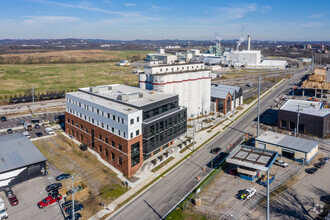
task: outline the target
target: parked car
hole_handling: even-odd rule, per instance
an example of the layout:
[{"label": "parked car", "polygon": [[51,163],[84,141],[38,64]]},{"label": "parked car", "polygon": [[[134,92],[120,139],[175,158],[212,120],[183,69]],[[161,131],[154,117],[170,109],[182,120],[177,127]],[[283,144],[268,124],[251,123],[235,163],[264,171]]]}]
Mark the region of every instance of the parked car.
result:
[{"label": "parked car", "polygon": [[228,173],[231,175],[237,175],[238,173],[237,168],[232,168],[234,169],[231,169]]},{"label": "parked car", "polygon": [[50,196],[49,196],[45,198],[36,205],[40,208],[43,208],[56,202],[62,199],[62,196],[58,194],[58,195],[54,197]]},{"label": "parked car", "polygon": [[43,136],[42,132],[37,132],[34,134],[38,137],[42,137]]},{"label": "parked car", "polygon": [[319,158],[319,161],[327,163],[328,161],[329,163],[329,157],[322,157],[324,158]]},{"label": "parked car", "polygon": [[320,169],[324,167],[325,163],[326,162],[321,162],[314,164],[314,168],[315,167]]},{"label": "parked car", "polygon": [[3,122],[7,121],[7,118],[5,116],[1,116],[1,121]]},{"label": "parked car", "polygon": [[24,133],[23,131],[23,135],[24,135],[29,139],[30,139],[30,135],[29,132],[25,131]]},{"label": "parked car", "polygon": [[251,87],[252,87],[252,84],[251,83],[247,83],[246,86]]},{"label": "parked car", "polygon": [[58,195],[59,193],[58,189],[53,189],[55,190],[52,190],[48,192],[48,196],[52,196],[53,197]]},{"label": "parked car", "polygon": [[325,195],[327,196],[322,196],[320,197],[320,201],[321,201],[327,204],[330,204],[330,195]]},{"label": "parked car", "polygon": [[15,206],[19,204],[19,202],[16,196],[13,192],[11,188],[6,188],[5,190],[6,198],[7,196],[9,203],[12,205],[10,206]]},{"label": "parked car", "polygon": [[275,160],[274,164],[285,168],[286,167],[288,167],[288,164],[285,162],[281,160]]},{"label": "parked car", "polygon": [[59,181],[70,178],[72,176],[69,174],[62,174],[58,175],[55,179],[57,180],[55,181]]},{"label": "parked car", "polygon": [[252,188],[248,188],[244,190],[239,192],[236,196],[238,199],[243,200],[250,199],[254,194],[255,196],[256,190],[257,189]]},{"label": "parked car", "polygon": [[50,135],[53,135],[54,133],[53,129],[51,128],[45,128],[45,132]]},{"label": "parked car", "polygon": [[212,148],[210,151],[210,153],[215,154],[219,153],[221,150],[221,148],[219,147],[214,147],[216,148]]},{"label": "parked car", "polygon": [[58,121],[59,123],[59,116],[54,116],[53,119],[53,121],[57,123]]},{"label": "parked car", "polygon": [[[83,210],[84,206],[82,204],[78,203],[77,206],[75,203],[74,208],[74,212],[76,212],[82,210]],[[66,208],[65,211],[66,213],[70,215],[72,214],[72,206],[68,206],[67,210]]]},{"label": "parked car", "polygon": [[57,190],[62,188],[62,184],[60,183],[55,183],[48,185],[46,188],[46,190],[47,192],[57,189]]},{"label": "parked car", "polygon": [[310,174],[315,174],[317,172],[318,168],[308,168],[304,171]]},{"label": "parked car", "polygon": [[17,125],[24,125],[25,121],[26,120],[21,120],[17,122]]},{"label": "parked car", "polygon": [[31,122],[34,123],[40,123],[40,120],[38,119],[32,119]]},{"label": "parked car", "polygon": [[35,126],[35,129],[40,129],[40,125],[39,124],[35,124],[34,128]]},{"label": "parked car", "polygon": [[[74,220],[79,220],[82,216],[80,213],[75,213]],[[65,218],[64,220],[73,220],[73,217],[71,213],[70,215]]]},{"label": "parked car", "polygon": [[81,191],[83,189],[82,186],[78,185],[74,187],[65,193],[68,195]]},{"label": "parked car", "polygon": [[[65,210],[69,207],[72,206],[72,200],[69,200],[61,204],[63,210]],[[75,201],[74,204],[75,206],[80,204],[78,203],[80,202]]]},{"label": "parked car", "polygon": [[7,132],[9,134],[13,133],[13,131],[10,127],[9,129],[8,127]]}]

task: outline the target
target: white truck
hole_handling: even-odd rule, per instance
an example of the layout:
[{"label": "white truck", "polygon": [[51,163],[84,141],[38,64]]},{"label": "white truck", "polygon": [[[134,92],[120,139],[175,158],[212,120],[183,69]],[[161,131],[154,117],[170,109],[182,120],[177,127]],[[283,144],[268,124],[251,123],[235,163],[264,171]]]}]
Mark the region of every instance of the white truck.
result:
[{"label": "white truck", "polygon": [[24,128],[27,132],[28,131],[32,130],[33,127],[31,123],[29,122],[24,122]]},{"label": "white truck", "polygon": [[50,135],[54,135],[54,132],[52,128],[45,128],[45,132]]},{"label": "white truck", "polygon": [[8,217],[7,208],[5,208],[5,204],[2,198],[0,196],[0,220],[5,219],[9,218]]}]

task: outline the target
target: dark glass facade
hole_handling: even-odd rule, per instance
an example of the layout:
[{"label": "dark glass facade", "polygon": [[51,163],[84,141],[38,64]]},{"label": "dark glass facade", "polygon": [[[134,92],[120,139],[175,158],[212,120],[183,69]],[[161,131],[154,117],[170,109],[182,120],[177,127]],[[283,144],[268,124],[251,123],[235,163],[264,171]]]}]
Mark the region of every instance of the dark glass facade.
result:
[{"label": "dark glass facade", "polygon": [[135,166],[135,165],[140,163],[140,142],[138,142],[136,143],[131,145],[131,167]]},{"label": "dark glass facade", "polygon": [[151,153],[154,152],[154,155],[163,146],[186,132],[187,122],[187,113],[186,108],[178,106],[178,96],[176,96],[153,104],[153,106],[148,105],[148,109],[143,109],[143,123],[142,127],[143,131],[143,153],[144,159],[149,158]]}]

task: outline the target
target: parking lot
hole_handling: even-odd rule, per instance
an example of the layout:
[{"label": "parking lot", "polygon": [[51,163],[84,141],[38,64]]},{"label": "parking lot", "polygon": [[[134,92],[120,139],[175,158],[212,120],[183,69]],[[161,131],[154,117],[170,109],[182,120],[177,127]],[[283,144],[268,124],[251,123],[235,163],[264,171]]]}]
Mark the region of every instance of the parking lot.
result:
[{"label": "parking lot", "polygon": [[[265,187],[254,182],[247,181],[233,175],[227,173],[230,168],[227,171],[214,180],[214,182],[203,191],[200,196],[202,200],[202,205],[199,207],[195,207],[196,211],[202,213],[202,214],[212,218],[217,218],[224,219],[232,216],[233,217],[238,219],[248,213],[250,209],[257,205],[266,195],[266,187]],[[298,172],[303,169],[302,165],[293,161],[284,158],[280,158],[289,164],[288,168],[284,168],[274,165],[273,165],[270,172],[275,175],[275,179],[270,185],[270,190],[273,190],[288,180]],[[251,199],[242,201],[236,198],[237,193],[241,190],[247,189],[248,188],[254,188],[258,191]]]},{"label": "parking lot", "polygon": [[18,220],[23,219],[54,219],[64,219],[64,216],[61,210],[59,203],[54,203],[43,209],[39,209],[36,204],[46,197],[47,197],[47,193],[45,187],[54,182],[55,182],[55,177],[61,172],[56,169],[52,167],[48,168],[49,173],[48,176],[40,177],[35,178],[21,183],[12,187],[13,192],[17,197],[19,201],[19,204],[15,206],[11,206],[8,201],[4,193],[5,192],[0,192],[0,196],[4,200],[8,215],[9,215],[9,219],[14,219]]},{"label": "parking lot", "polygon": [[20,121],[30,121],[33,119],[37,119],[41,122],[37,124],[41,125],[39,126],[41,127],[37,129],[34,127],[36,125],[32,123],[34,128],[30,131],[28,131],[30,135],[31,138],[35,138],[37,137],[35,133],[37,132],[41,132],[43,136],[49,135],[45,132],[45,127],[41,126],[42,123],[44,120],[53,121],[55,116],[59,116],[64,115],[64,112],[56,112],[52,113],[40,114],[36,116],[38,117],[26,116],[9,117],[8,116],[7,121],[4,122],[0,121],[0,135],[3,135],[8,134],[7,129],[11,128],[14,134],[19,132],[22,133],[26,131],[23,127],[23,125],[18,125],[16,124]]}]

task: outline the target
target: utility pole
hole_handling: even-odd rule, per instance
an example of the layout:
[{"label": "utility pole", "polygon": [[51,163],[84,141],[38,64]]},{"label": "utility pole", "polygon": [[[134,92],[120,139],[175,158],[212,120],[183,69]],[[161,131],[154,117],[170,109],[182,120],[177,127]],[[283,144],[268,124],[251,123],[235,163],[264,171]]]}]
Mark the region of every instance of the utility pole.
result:
[{"label": "utility pole", "polygon": [[258,103],[257,112],[258,116],[257,119],[257,137],[259,137],[259,133],[260,119],[260,90],[261,78],[261,74],[259,71],[259,79],[258,94]]},{"label": "utility pole", "polygon": [[34,115],[34,87],[32,84],[32,94],[33,104],[33,108],[32,115]]},{"label": "utility pole", "polygon": [[195,128],[195,119],[193,119],[193,152],[194,150],[194,144],[195,140],[194,142]]},{"label": "utility pole", "polygon": [[266,216],[266,220],[269,220],[269,168],[268,166],[267,173],[267,209]]},{"label": "utility pole", "polygon": [[298,105],[297,120],[297,125],[295,131],[295,137],[297,137],[297,133],[299,133],[299,120],[300,112],[299,114],[300,106],[301,105]]},{"label": "utility pole", "polygon": [[235,96],[236,90],[234,92],[234,97],[233,95],[234,99],[233,97],[234,102],[232,103],[234,103],[233,106],[233,122],[235,119],[235,112],[236,100]]},{"label": "utility pole", "polygon": [[72,219],[76,219],[75,218],[74,214],[75,216],[74,203],[74,192],[75,194],[74,190],[73,186],[74,188],[73,184],[74,186],[74,179],[73,175],[71,176],[72,180],[72,217],[73,215]]}]

